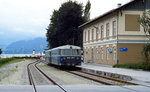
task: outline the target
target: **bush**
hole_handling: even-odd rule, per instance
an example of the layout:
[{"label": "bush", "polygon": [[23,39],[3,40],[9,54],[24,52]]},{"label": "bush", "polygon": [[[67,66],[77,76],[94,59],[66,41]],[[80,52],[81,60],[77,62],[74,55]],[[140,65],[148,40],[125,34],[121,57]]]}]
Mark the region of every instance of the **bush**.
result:
[{"label": "bush", "polygon": [[135,69],[141,69],[150,71],[150,63],[137,63],[135,64],[117,64],[112,67],[124,68]]},{"label": "bush", "polygon": [[1,66],[9,62],[10,61],[14,60],[16,58],[4,58],[0,59],[0,66]]}]

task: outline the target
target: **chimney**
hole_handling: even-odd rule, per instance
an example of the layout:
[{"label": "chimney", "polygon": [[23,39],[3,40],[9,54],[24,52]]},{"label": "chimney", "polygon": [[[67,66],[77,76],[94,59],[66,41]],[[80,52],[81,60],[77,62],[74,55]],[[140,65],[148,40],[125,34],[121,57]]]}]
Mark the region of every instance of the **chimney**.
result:
[{"label": "chimney", "polygon": [[123,4],[119,3],[117,4],[118,8],[122,6],[121,5]]}]

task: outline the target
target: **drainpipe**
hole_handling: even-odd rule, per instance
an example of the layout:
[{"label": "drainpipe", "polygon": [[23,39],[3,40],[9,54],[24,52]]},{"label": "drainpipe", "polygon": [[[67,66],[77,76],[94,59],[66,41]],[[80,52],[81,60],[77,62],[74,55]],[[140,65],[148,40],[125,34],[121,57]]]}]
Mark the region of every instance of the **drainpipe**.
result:
[{"label": "drainpipe", "polygon": [[117,64],[119,64],[119,62],[118,55],[119,51],[118,48],[119,50],[118,46],[118,42],[119,44],[118,39],[118,27],[119,17],[119,13],[120,9],[117,13],[118,13],[117,16],[117,36],[116,34],[117,38],[117,43],[116,47],[117,55]]}]

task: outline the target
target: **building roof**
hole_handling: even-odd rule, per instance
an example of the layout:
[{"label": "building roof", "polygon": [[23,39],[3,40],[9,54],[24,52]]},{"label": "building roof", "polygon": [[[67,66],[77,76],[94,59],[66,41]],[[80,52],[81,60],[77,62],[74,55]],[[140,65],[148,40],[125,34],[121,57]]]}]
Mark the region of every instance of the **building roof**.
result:
[{"label": "building roof", "polygon": [[131,0],[130,2],[126,3],[126,4],[119,7],[111,10],[93,19],[79,26],[79,28],[81,28],[99,19],[109,14],[111,14],[111,13],[116,11],[132,3],[136,1],[139,1],[137,0]]}]

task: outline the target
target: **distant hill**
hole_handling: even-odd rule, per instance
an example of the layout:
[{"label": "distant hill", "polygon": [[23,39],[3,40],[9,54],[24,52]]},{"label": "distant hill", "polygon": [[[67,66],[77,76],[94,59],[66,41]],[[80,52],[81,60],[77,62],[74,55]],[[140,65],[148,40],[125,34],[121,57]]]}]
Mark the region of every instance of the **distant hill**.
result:
[{"label": "distant hill", "polygon": [[0,44],[0,48],[3,49],[7,48],[6,47],[6,45],[2,44]]},{"label": "distant hill", "polygon": [[4,52],[6,54],[32,54],[33,49],[34,51],[35,49],[36,53],[43,52],[47,45],[46,46],[47,42],[46,44],[46,38],[34,38],[36,39],[28,40],[23,40],[15,42],[14,42],[7,46]]}]

